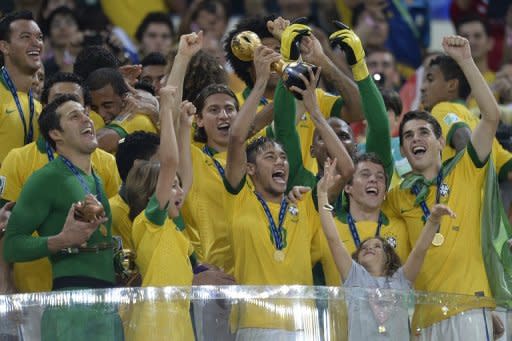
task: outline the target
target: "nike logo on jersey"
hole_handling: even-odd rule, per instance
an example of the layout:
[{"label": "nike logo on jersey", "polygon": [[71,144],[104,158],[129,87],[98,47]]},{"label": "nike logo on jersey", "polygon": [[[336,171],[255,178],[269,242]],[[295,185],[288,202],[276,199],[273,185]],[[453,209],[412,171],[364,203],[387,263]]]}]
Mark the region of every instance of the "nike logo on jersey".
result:
[{"label": "nike logo on jersey", "polygon": [[5,114],[10,114],[16,111],[16,109],[6,109]]}]

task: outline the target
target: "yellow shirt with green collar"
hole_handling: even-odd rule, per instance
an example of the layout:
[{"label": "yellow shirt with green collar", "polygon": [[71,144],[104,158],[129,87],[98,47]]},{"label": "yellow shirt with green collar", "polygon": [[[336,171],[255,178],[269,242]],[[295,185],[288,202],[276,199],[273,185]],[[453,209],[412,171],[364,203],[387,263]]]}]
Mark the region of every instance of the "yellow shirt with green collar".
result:
[{"label": "yellow shirt with green collar", "polygon": [[[440,247],[431,246],[427,252],[423,266],[414,284],[416,290],[471,295],[481,295],[487,297],[491,297],[490,289],[483,260],[480,233],[480,215],[482,203],[481,191],[484,183],[487,166],[487,161],[480,162],[470,142],[467,147],[461,151],[462,155],[452,170],[445,178],[440,189],[440,203],[448,206],[457,214],[456,218],[443,217],[441,221],[440,232],[445,238],[444,243]],[[406,224],[411,244],[414,248],[424,226],[423,219],[423,212],[420,205],[413,205],[416,197],[411,190],[395,187],[388,194],[383,208],[387,215],[396,219],[402,219]],[[445,314],[436,305],[417,305],[413,321],[413,329],[426,327],[467,310],[484,307],[492,307],[491,302],[469,300],[468,302],[458,301],[456,306],[449,307],[449,311]],[[430,188],[426,201],[427,207],[432,208],[436,199],[437,186],[433,184]]]},{"label": "yellow shirt with green collar", "polygon": [[[33,173],[48,163],[48,156],[46,150],[46,145],[41,136],[36,141],[20,148],[16,148],[10,151],[0,169],[1,195],[2,199],[10,201],[16,201],[24,184]],[[19,292],[34,292],[51,291],[52,285],[52,276],[51,265],[47,258],[34,261],[14,264],[14,280],[16,287]],[[121,181],[117,169],[114,157],[110,154],[98,148],[92,153],[91,157],[93,168],[102,180],[105,186],[105,193],[110,197],[116,195],[119,189]],[[53,157],[58,157],[55,152]]]},{"label": "yellow shirt with green collar", "polygon": [[[192,145],[191,152],[193,167],[193,183],[185,199],[182,209],[183,217],[187,225],[186,232],[196,252],[197,257],[200,262],[212,264],[222,268],[226,272],[232,274],[233,270],[233,263],[227,233],[227,220],[221,195],[224,190],[223,180],[211,157],[204,152],[202,148]],[[210,152],[224,169],[226,161],[226,152],[218,153],[209,147]]]},{"label": "yellow shirt with green collar", "polygon": [[[28,125],[30,121],[29,98],[28,94],[23,92],[17,92],[25,120],[27,124],[27,130],[25,130],[15,100],[2,77],[0,75],[0,166],[11,149],[22,147],[25,145],[25,132],[28,131]],[[32,121],[33,131],[33,142],[39,137],[38,116],[42,109],[41,103],[34,99],[34,112]]]},{"label": "yellow shirt with green collar", "polygon": [[134,133],[136,131],[141,131],[153,133],[158,133],[158,129],[147,115],[139,113],[135,114],[125,114],[117,117],[109,124],[104,127],[116,131],[121,138],[123,138],[130,134]]},{"label": "yellow shirt with green collar", "polygon": [[133,250],[134,248],[131,236],[132,226],[132,222],[129,217],[129,206],[119,193],[109,199],[112,217],[112,235],[116,235],[121,237],[123,244],[123,248]]},{"label": "yellow shirt with green collar", "polygon": [[[167,206],[161,210],[155,195],[153,195],[144,211],[137,216],[133,223],[132,238],[137,256],[136,263],[143,279],[142,287],[191,286],[193,278],[192,266],[189,259],[190,243],[183,230],[184,226],[180,222],[178,226],[172,219],[168,219]],[[193,340],[194,338],[189,310],[189,300],[182,299],[173,301],[159,298],[134,305],[131,310],[130,324],[127,328],[127,339],[140,340],[156,339],[163,340]]]},{"label": "yellow shirt with green collar", "polygon": [[[472,130],[475,128],[479,121],[479,118],[472,114],[462,101],[456,101],[450,102],[447,101],[439,103],[432,108],[431,112],[440,124],[442,129],[442,134],[446,141],[446,146],[443,150],[442,158],[443,162],[453,157],[456,153],[455,149],[450,146],[453,135],[458,128],[467,127]],[[495,163],[496,171],[499,176],[500,180],[506,179],[508,172],[512,171],[512,153],[503,148],[496,138],[494,137],[492,151],[491,155]]]},{"label": "yellow shirt with green collar", "polygon": [[[302,156],[304,167],[314,174],[318,172],[317,160],[311,156],[310,147],[313,142],[313,135],[315,128],[314,124],[308,112],[302,112],[297,118],[297,129],[300,139]],[[344,104],[342,97],[333,95],[318,87],[315,92],[320,110],[325,118],[334,117],[339,117]],[[241,107],[249,95],[251,90],[250,88],[246,88],[243,92],[236,94],[240,107]],[[267,136],[274,137],[273,124],[267,127],[265,132]],[[257,110],[259,112],[263,108],[265,104],[269,102],[267,99],[262,99]]]},{"label": "yellow shirt with green collar", "polygon": [[[296,205],[289,205],[287,209],[283,224],[285,231],[285,245],[283,249],[284,257],[282,261],[277,260],[275,255],[276,249],[272,240],[269,225],[269,221],[261,204],[255,195],[253,186],[244,179],[238,188],[232,188],[226,183],[224,194],[225,215],[227,216],[229,229],[228,233],[234,257],[234,276],[238,284],[243,285],[313,285],[311,251],[314,247],[318,216],[310,193],[305,198]],[[239,304],[232,314],[232,321],[237,321],[238,328],[261,328],[282,329],[293,331],[304,329],[292,315],[293,311],[290,306],[290,300],[277,300],[265,301],[265,306],[246,302]],[[278,216],[281,207],[280,203],[266,202],[275,222],[279,224]],[[302,311],[306,314],[314,303],[305,301]],[[316,319],[316,313],[306,318]]]}]

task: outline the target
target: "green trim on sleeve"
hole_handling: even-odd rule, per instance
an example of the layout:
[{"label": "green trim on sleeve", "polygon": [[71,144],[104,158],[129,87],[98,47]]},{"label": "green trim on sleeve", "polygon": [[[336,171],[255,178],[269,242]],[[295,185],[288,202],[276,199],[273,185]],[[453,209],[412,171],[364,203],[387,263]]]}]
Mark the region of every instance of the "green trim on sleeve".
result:
[{"label": "green trim on sleeve", "polygon": [[198,261],[197,256],[195,251],[189,256],[190,264],[191,262],[191,267],[194,268],[198,265]]},{"label": "green trim on sleeve", "polygon": [[334,117],[341,118],[341,111],[345,104],[345,102],[343,98],[342,97],[338,97],[331,108],[330,117]]},{"label": "green trim on sleeve", "polygon": [[175,225],[176,225],[176,229],[179,231],[183,231],[184,230],[186,226],[183,218],[180,211],[179,216],[172,218],[172,219]]},{"label": "green trim on sleeve", "polygon": [[447,134],[446,139],[446,144],[452,147],[453,149],[452,142],[451,144],[453,136],[458,129],[466,127],[469,128],[469,126],[464,122],[455,122],[450,128]]},{"label": "green trim on sleeve", "polygon": [[3,198],[0,198],[0,208],[2,207],[9,202],[10,202],[10,201]]},{"label": "green trim on sleeve", "polygon": [[502,166],[499,171],[499,181],[506,181],[508,178],[508,173],[512,171],[512,158],[511,158],[503,165]]},{"label": "green trim on sleeve", "polygon": [[246,175],[244,175],[242,179],[238,185],[234,189],[231,185],[224,176],[223,178],[222,176],[225,189],[231,194],[233,195],[237,195],[243,188],[246,182]]},{"label": "green trim on sleeve", "polygon": [[267,138],[268,137],[269,138],[275,138],[274,133],[273,126],[272,128],[272,123],[268,125],[267,126],[265,129]]},{"label": "green trim on sleeve", "polygon": [[155,193],[150,199],[146,208],[144,212],[147,219],[152,223],[159,226],[163,226],[168,215],[167,210],[170,202],[167,202],[164,208],[160,210],[160,205],[157,199]]},{"label": "green trim on sleeve", "polygon": [[486,160],[481,161],[478,156],[470,140],[466,148],[469,155],[473,163],[477,168],[481,168],[484,167],[489,159],[489,155],[484,159]]},{"label": "green trim on sleeve", "polygon": [[110,124],[106,126],[103,128],[111,129],[115,131],[121,138],[125,138],[128,134],[125,129],[120,126],[116,124]]}]

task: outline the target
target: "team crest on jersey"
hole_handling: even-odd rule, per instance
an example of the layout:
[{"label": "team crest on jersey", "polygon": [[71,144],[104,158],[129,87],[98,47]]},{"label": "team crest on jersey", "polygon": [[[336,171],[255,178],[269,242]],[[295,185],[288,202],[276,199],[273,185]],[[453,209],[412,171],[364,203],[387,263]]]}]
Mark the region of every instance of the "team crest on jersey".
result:
[{"label": "team crest on jersey", "polygon": [[395,237],[393,236],[389,236],[385,238],[389,245],[390,244],[395,250],[397,246],[397,241]]},{"label": "team crest on jersey", "polygon": [[299,210],[298,209],[295,205],[290,205],[288,209],[289,214],[290,212],[291,221],[296,222],[298,221]]},{"label": "team crest on jersey", "polygon": [[0,196],[3,195],[5,189],[6,181],[6,177],[4,176],[0,176]]},{"label": "team crest on jersey", "polygon": [[446,124],[450,126],[451,125],[454,123],[459,121],[460,120],[458,116],[454,113],[448,113],[443,119]]},{"label": "team crest on jersey", "polygon": [[446,183],[442,183],[439,189],[439,192],[442,197],[447,197],[449,195],[450,191],[449,187]]}]

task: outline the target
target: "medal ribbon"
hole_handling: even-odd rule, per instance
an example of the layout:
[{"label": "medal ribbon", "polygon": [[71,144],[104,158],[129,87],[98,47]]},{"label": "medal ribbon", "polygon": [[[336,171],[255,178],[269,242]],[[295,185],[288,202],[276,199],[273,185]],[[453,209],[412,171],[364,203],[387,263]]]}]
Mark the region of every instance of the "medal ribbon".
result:
[{"label": "medal ribbon", "polygon": [[24,144],[32,143],[34,133],[33,124],[34,112],[35,112],[33,95],[32,94],[32,90],[29,90],[28,96],[29,102],[29,119],[28,130],[27,127],[27,123],[25,119],[24,113],[18,96],[16,88],[5,67],[2,67],[1,70],[3,78],[12,95],[16,105],[21,121],[23,125],[24,133]]},{"label": "medal ribbon", "polygon": [[50,145],[48,141],[45,141],[46,151],[49,163],[50,162],[54,160],[53,149]]},{"label": "medal ribbon", "polygon": [[[87,194],[92,194],[88,185],[84,178],[80,173],[79,171],[73,163],[63,156],[59,154],[59,157],[68,168],[74,175],[78,180],[86,193]],[[102,202],[101,195],[99,179],[96,175],[94,171],[95,170],[92,170],[92,174],[95,182],[96,192],[97,197],[100,202]]]},{"label": "medal ribbon", "polygon": [[283,227],[282,228],[287,211],[288,203],[284,197],[282,200],[279,213],[279,224],[277,227],[276,225],[269,208],[265,201],[258,192],[254,192],[258,200],[261,204],[263,208],[269,222],[269,225],[274,242],[277,250],[281,250],[284,248]]},{"label": "medal ribbon", "polygon": [[222,178],[224,177],[225,171],[221,164],[213,157],[213,155],[207,147],[206,144],[203,148],[203,152],[211,158],[214,164]]},{"label": "medal ribbon", "polygon": [[[351,212],[347,212],[347,221],[353,240],[356,247],[357,248],[360,246],[361,242],[357,229],[355,222],[355,221],[350,213]],[[376,237],[380,236],[381,227],[383,223],[383,217],[381,212],[379,212],[378,223],[375,234]]]},{"label": "medal ribbon", "polygon": [[[436,179],[436,183],[437,187],[436,192],[436,204],[438,204],[440,200],[440,188],[442,183],[443,177],[442,169],[440,169]],[[422,219],[425,223],[426,221],[430,215],[430,211],[425,201],[426,200],[424,200],[420,202],[421,209],[422,207],[423,215]],[[416,184],[412,187],[412,191],[416,196],[419,194],[420,190]],[[439,233],[439,227],[438,229],[437,233],[438,231]]]}]

